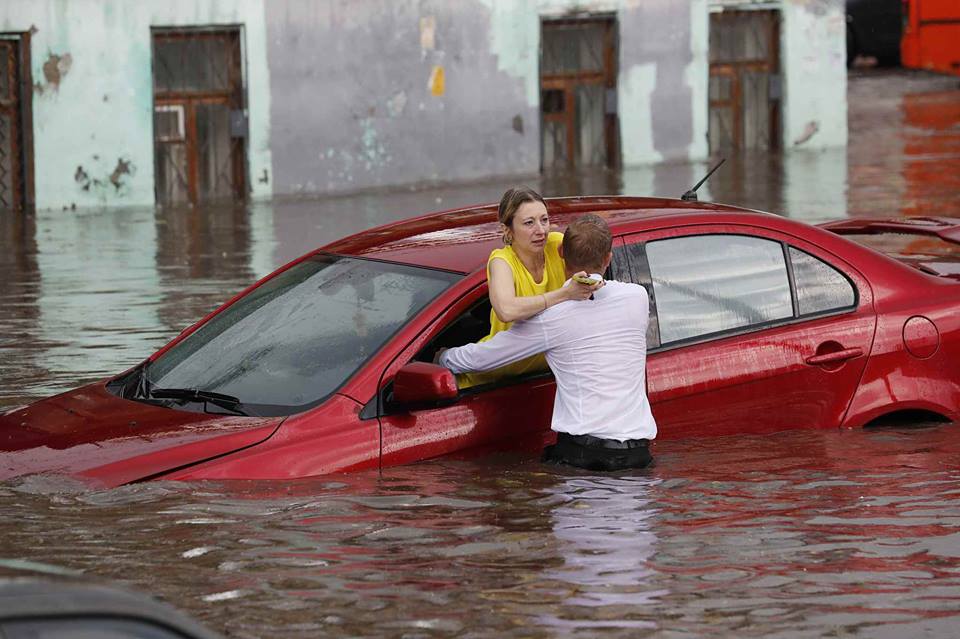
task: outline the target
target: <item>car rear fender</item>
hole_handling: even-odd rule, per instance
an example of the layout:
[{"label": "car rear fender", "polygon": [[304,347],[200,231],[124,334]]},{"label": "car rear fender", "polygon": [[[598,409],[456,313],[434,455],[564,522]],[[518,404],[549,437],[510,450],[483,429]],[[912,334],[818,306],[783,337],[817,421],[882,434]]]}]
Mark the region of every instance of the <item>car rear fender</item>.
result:
[{"label": "car rear fender", "polygon": [[[860,427],[888,413],[904,410],[921,410],[939,414],[952,421],[960,420],[960,315],[955,311],[960,304],[960,295],[954,294],[929,306],[907,305],[900,309],[887,308],[878,314],[878,325],[873,347],[858,388],[843,423],[847,427]],[[936,327],[928,334],[937,336],[935,343],[926,342],[927,351],[919,350],[911,339],[913,327],[918,325],[924,327]],[[910,340],[914,353],[906,344]]]}]

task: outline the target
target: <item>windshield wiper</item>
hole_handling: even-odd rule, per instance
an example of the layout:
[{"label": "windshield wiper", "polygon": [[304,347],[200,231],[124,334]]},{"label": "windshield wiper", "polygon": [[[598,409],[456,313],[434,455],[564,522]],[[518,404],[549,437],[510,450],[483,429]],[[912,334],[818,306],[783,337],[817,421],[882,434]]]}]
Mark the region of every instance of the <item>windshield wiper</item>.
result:
[{"label": "windshield wiper", "polygon": [[243,405],[239,398],[229,395],[199,389],[181,388],[151,388],[147,397],[158,399],[175,399],[208,403],[233,412],[238,415],[249,416],[248,412],[241,408]]}]

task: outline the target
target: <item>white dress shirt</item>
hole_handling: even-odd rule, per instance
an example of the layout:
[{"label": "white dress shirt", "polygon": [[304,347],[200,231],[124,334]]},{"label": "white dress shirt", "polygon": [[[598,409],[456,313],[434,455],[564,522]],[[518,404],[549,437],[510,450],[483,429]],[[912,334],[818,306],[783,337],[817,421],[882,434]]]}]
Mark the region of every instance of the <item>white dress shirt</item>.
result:
[{"label": "white dress shirt", "polygon": [[608,439],[654,439],[657,431],[645,390],[646,331],[648,323],[649,303],[646,290],[638,284],[607,281],[606,285],[595,293],[592,300],[562,302],[527,320],[515,322],[509,330],[498,333],[488,341],[450,349],[442,354],[439,363],[457,373],[487,371],[543,351],[555,377],[557,388],[551,426],[554,431],[577,435],[587,434]]}]

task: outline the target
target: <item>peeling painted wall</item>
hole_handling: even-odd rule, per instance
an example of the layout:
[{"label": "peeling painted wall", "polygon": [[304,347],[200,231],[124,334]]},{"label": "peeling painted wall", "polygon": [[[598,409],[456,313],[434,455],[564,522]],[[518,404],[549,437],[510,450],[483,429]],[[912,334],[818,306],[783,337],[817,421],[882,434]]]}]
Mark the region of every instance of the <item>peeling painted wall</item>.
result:
[{"label": "peeling painted wall", "polygon": [[273,100],[271,123],[276,193],[283,194],[342,191],[420,182],[443,182],[538,171],[540,164],[539,47],[541,19],[585,12],[616,15],[620,33],[618,102],[624,162],[628,165],[706,156],[707,91],[707,0],[590,0],[466,0],[456,3],[404,0],[376,0],[360,3],[282,1],[268,3],[267,14],[272,92],[285,98]]},{"label": "peeling painted wall", "polygon": [[624,165],[628,166],[677,159],[699,159],[706,156],[707,55],[706,6],[702,1],[678,2],[671,0],[637,0],[626,4],[619,14],[621,34],[620,69],[620,116]]},{"label": "peeling painted wall", "polygon": [[172,0],[144,3],[121,0],[7,0],[0,5],[0,32],[32,31],[31,54],[34,89],[33,110],[35,185],[37,208],[144,205],[154,204],[154,158],[152,108],[151,26],[244,25],[245,70],[249,112],[248,157],[254,196],[270,196],[270,184],[254,179],[270,169],[269,112],[269,88],[263,6],[259,0]]},{"label": "peeling painted wall", "polygon": [[[266,4],[273,99],[271,117],[275,193],[285,194],[346,191],[408,183],[468,180],[496,175],[537,173],[539,166],[538,104],[529,99],[528,78],[508,68],[491,48],[493,15],[487,6],[474,0],[449,4],[442,1],[382,0],[354,3],[281,0]],[[528,49],[524,44],[525,55],[536,65],[536,47]]]},{"label": "peeling painted wall", "polygon": [[783,10],[783,23],[781,36],[784,74],[783,150],[806,149],[814,150],[847,145],[847,78],[845,41],[846,26],[844,0],[785,0]]},{"label": "peeling painted wall", "polygon": [[243,25],[244,68],[249,120],[247,147],[249,182],[254,198],[293,194],[320,194],[428,182],[448,182],[537,173],[540,166],[539,58],[541,18],[589,13],[615,15],[619,31],[618,110],[623,161],[626,167],[672,160],[699,160],[707,157],[709,10],[723,5],[781,9],[784,81],[783,140],[785,149],[818,149],[846,144],[846,85],[842,0],[459,0],[368,0],[362,3],[337,0],[169,0],[163,3],[134,3],[123,0],[9,0],[0,6],[0,31],[32,31],[34,134],[37,206],[41,208],[154,204],[154,182],[150,26]]}]

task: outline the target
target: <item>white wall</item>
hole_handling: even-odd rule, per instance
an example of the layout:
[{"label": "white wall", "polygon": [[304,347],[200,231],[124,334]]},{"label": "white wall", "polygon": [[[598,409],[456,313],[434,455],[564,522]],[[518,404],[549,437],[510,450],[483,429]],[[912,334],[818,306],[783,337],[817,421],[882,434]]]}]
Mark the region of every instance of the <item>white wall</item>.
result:
[{"label": "white wall", "polygon": [[821,149],[847,145],[847,78],[845,40],[845,12],[842,0],[786,0],[782,10],[783,23],[781,37],[784,74],[783,131],[783,149]]}]

